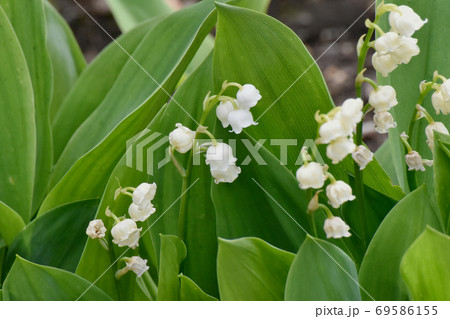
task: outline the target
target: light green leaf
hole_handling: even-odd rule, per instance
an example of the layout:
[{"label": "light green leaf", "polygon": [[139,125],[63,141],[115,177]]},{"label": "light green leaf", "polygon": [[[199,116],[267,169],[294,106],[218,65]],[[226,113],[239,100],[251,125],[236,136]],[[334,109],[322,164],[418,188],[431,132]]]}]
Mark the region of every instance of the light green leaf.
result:
[{"label": "light green leaf", "polygon": [[402,259],[400,266],[402,275],[411,293],[412,299],[416,301],[448,301],[450,298],[450,256],[448,252],[450,251],[450,237],[447,236],[429,227],[424,231],[410,247],[406,252]]},{"label": "light green leaf", "polygon": [[[53,76],[53,91],[49,114],[51,122],[52,122],[64,99],[74,85],[77,79],[86,66],[86,62],[79,46],[69,26],[52,5],[44,0],[44,6],[47,29],[47,47],[52,66]],[[115,61],[110,61],[110,63],[115,63]]]},{"label": "light green leaf", "polygon": [[180,265],[186,257],[187,252],[184,244],[177,236],[169,235],[161,235],[161,250],[158,286],[158,301],[175,301],[180,300],[180,284],[178,276],[180,272]]},{"label": "light green leaf", "polygon": [[0,204],[0,233],[1,237],[5,240],[7,246],[11,245],[12,242],[18,233],[25,227],[25,223],[18,213],[13,210],[1,201]]},{"label": "light green leaf", "polygon": [[221,300],[284,300],[284,291],[289,268],[294,258],[294,254],[279,249],[257,238],[243,238],[232,240],[219,239],[219,247],[217,263],[219,289]]},{"label": "light green leaf", "polygon": [[52,146],[52,141],[49,117],[49,108],[52,96],[52,87],[53,79],[52,68],[46,44],[47,30],[44,9],[42,0],[16,1],[18,0],[1,0],[0,3],[8,16],[23,50],[27,63],[31,78],[34,95],[34,100],[36,131],[37,148],[36,159],[35,181],[32,210],[32,215],[37,210],[45,194],[53,163]]},{"label": "light green leaf", "polygon": [[115,18],[115,19],[123,33],[125,33],[146,20],[163,15],[167,15],[173,12],[175,8],[171,7],[165,0],[136,0],[132,1],[126,0],[107,0],[107,2]]},{"label": "light green leaf", "polygon": [[[418,39],[418,44],[420,48],[420,55],[412,58],[409,64],[400,66],[386,78],[378,76],[380,84],[391,84],[396,90],[399,104],[391,110],[398,126],[389,133],[389,142],[391,146],[391,152],[399,182],[404,190],[409,191],[406,176],[406,167],[404,161],[404,148],[399,138],[400,133],[404,131],[410,135],[410,142],[414,150],[418,151],[424,158],[431,158],[431,152],[426,142],[425,129],[427,122],[423,119],[416,122],[414,131],[409,133],[409,127],[419,95],[419,85],[422,80],[432,81],[434,71],[438,70],[440,74],[450,78],[450,66],[447,53],[450,49],[449,41],[443,41],[440,35],[450,29],[450,20],[446,17],[450,16],[450,7],[447,0],[421,1],[399,0],[384,2],[409,6],[424,19],[428,19],[427,23],[412,36]],[[450,117],[442,115],[436,115],[430,100],[431,93],[425,100],[424,106],[435,120],[443,122],[446,126],[450,128]],[[431,195],[433,191],[433,173],[430,168],[424,173],[418,173],[418,185],[426,183]],[[380,24],[384,30],[389,30],[387,19],[387,14]]]},{"label": "light green leaf", "polygon": [[88,238],[86,234],[86,229],[89,223],[93,218],[98,205],[98,200],[91,200],[74,203],[57,208],[46,214],[34,220],[29,224],[19,233],[10,247],[7,260],[8,268],[13,264],[16,254],[21,256],[31,262],[63,269],[74,272],[81,256],[84,246]]},{"label": "light green leaf", "polygon": [[[400,262],[402,257],[407,249],[428,225],[438,229],[442,228],[434,210],[431,206],[427,191],[424,185],[408,195],[396,205],[386,217],[375,234],[368,248],[360,269],[360,285],[376,300],[407,300],[407,293],[402,281],[400,273]],[[370,300],[371,298],[362,291],[363,299]]]},{"label": "light green leaf", "polygon": [[450,212],[450,198],[449,194],[450,184],[450,136],[441,134],[435,132],[434,151],[434,173],[435,191],[438,205],[442,218],[443,222],[446,227],[446,231],[450,232],[450,220],[449,216]]},{"label": "light green leaf", "polygon": [[361,300],[359,288],[357,271],[354,263],[341,249],[326,241],[308,236],[303,243],[292,264],[287,278],[285,296],[285,300],[306,300],[315,301],[319,300],[328,301],[350,301]]},{"label": "light green leaf", "polygon": [[[43,203],[40,213],[70,201],[100,197],[103,191],[110,173],[125,151],[126,141],[145,128],[168,98],[167,92],[172,92],[187,65],[202,41],[214,24],[213,5],[210,1],[204,1],[199,4],[177,12],[163,20],[149,32],[134,54],[134,60],[129,60],[120,75],[103,101],[78,129],[71,139],[56,165],[53,177],[53,183],[59,180],[71,166],[75,164],[52,191]],[[149,70],[154,79],[164,85],[164,90],[148,77]],[[159,59],[160,52],[167,52],[163,60]],[[148,71],[145,72],[137,65],[136,61]],[[120,105],[116,108],[111,108],[111,105]],[[174,26],[179,31],[174,31]],[[71,194],[69,199],[66,194]]]},{"label": "light green leaf", "polygon": [[36,146],[36,135],[35,114],[33,100],[33,90],[26,60],[16,35],[3,9],[0,6],[0,62],[0,84],[0,132],[0,148],[2,152],[0,159],[0,200],[20,215],[26,223],[30,220],[35,170]]},{"label": "light green leaf", "polygon": [[194,281],[188,277],[182,274],[179,275],[180,283],[180,300],[183,301],[217,301],[217,299],[209,295],[202,291]]},{"label": "light green leaf", "polygon": [[18,256],[3,285],[3,300],[10,301],[73,301],[77,300],[86,301],[106,301],[111,300],[105,293],[86,280],[72,273],[52,267],[43,266],[32,263]]}]

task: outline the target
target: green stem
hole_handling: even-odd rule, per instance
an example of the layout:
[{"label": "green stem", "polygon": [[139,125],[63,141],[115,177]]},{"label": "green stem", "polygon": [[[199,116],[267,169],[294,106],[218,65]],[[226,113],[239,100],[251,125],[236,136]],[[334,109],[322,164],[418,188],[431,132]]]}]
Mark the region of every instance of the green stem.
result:
[{"label": "green stem", "polygon": [[141,277],[144,283],[147,288],[151,298],[151,301],[156,301],[157,299],[157,286],[150,274],[149,274],[147,270]]},{"label": "green stem", "polygon": [[[358,164],[354,160],[355,187],[355,193],[360,215],[360,221],[362,232],[362,236],[364,247],[367,247],[367,242],[366,238],[367,234],[367,218],[364,199],[364,189],[363,172],[360,168]],[[363,126],[362,121],[357,125],[356,136],[356,142],[355,140],[356,145],[362,145],[363,141],[362,140],[362,130]]]}]

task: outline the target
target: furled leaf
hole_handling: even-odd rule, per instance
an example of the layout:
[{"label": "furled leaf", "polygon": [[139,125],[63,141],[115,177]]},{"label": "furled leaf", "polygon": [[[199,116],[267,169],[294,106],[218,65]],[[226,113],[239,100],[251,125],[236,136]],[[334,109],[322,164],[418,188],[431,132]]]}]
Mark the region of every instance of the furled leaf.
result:
[{"label": "furled leaf", "polygon": [[161,235],[161,251],[158,286],[158,301],[173,301],[180,300],[180,284],[178,276],[180,272],[180,265],[186,257],[186,247],[182,241],[177,236],[169,235]]},{"label": "furled leaf", "polygon": [[181,274],[179,275],[180,283],[180,300],[183,301],[217,301],[217,299],[207,294],[200,289],[197,284],[188,277]]},{"label": "furled leaf", "polygon": [[362,291],[363,299],[368,300],[407,300],[407,294],[400,273],[400,262],[402,257],[407,249],[428,225],[437,229],[441,229],[442,227],[432,207],[424,185],[408,195],[396,205],[386,217],[375,234],[369,246],[361,266],[359,278],[360,284],[369,295]]},{"label": "furled leaf", "polygon": [[0,132],[0,149],[2,153],[0,157],[0,200],[20,215],[26,223],[30,220],[35,170],[36,146],[36,130],[33,97],[33,89],[26,60],[18,39],[3,9],[0,6],[0,62],[0,84]]},{"label": "furled leaf", "polygon": [[[67,23],[50,3],[44,0],[44,6],[47,30],[47,47],[52,66],[53,76],[53,84],[52,99],[49,112],[50,120],[53,121],[54,117],[65,98],[86,66],[86,62],[79,46],[70,28]],[[110,63],[115,63],[115,61],[110,61]]]},{"label": "furled leaf", "polygon": [[450,212],[450,198],[449,194],[450,184],[450,136],[441,134],[435,132],[434,151],[434,171],[435,191],[438,205],[447,233],[450,231],[450,220],[449,216]]},{"label": "furled leaf", "polygon": [[86,280],[74,274],[67,271],[51,267],[43,266],[32,263],[18,256],[3,285],[3,300],[10,301],[74,301],[78,300],[85,301],[106,301],[111,300],[105,293]]},{"label": "furled leaf", "polygon": [[18,213],[13,210],[2,202],[0,202],[0,235],[5,241],[8,246],[10,245],[18,233],[25,227],[25,223]]},{"label": "furled leaf", "polygon": [[308,236],[303,243],[292,264],[287,278],[285,296],[285,300],[308,300],[315,301],[319,300],[328,301],[334,300],[339,301],[350,301],[361,300],[359,288],[357,271],[354,263],[341,249],[326,241]]},{"label": "furled leaf", "polygon": [[93,218],[98,205],[97,199],[74,203],[59,207],[44,215],[34,220],[23,229],[16,237],[9,250],[7,263],[11,266],[14,261],[16,253],[29,261],[44,265],[51,266],[71,271],[75,271],[85,244],[88,238],[86,234],[86,229],[89,223]]},{"label": "furled leaf", "polygon": [[219,289],[221,300],[283,300],[286,281],[290,266],[294,258],[294,254],[279,249],[266,243],[262,240],[257,238],[242,238],[233,240],[219,239],[219,247],[217,264]]},{"label": "furled leaf", "polygon": [[52,96],[52,90],[53,76],[51,63],[47,48],[46,42],[47,32],[43,1],[39,0],[20,1],[14,0],[1,0],[0,3],[8,16],[20,43],[26,60],[31,78],[34,96],[34,100],[37,148],[36,157],[35,181],[32,210],[33,215],[38,208],[45,194],[53,163],[52,146],[52,141],[49,117],[49,109]]},{"label": "furled leaf", "polygon": [[410,291],[413,300],[418,301],[434,301],[438,300],[447,301],[450,299],[450,256],[448,252],[450,251],[450,237],[447,236],[427,226],[425,230],[408,249],[402,259],[400,266],[402,275]]}]

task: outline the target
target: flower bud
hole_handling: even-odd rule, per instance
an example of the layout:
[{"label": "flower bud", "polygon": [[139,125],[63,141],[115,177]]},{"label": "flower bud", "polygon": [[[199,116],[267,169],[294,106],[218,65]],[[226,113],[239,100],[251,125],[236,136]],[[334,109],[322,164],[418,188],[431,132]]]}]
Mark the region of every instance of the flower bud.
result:
[{"label": "flower bud", "polygon": [[362,145],[359,145],[355,150],[352,155],[353,158],[356,163],[360,166],[360,170],[362,170],[366,167],[368,163],[370,163],[373,159],[374,154],[366,147]]},{"label": "flower bud", "polygon": [[234,112],[234,107],[232,102],[228,101],[224,102],[221,102],[217,108],[216,109],[216,113],[217,117],[221,122],[224,128],[229,127],[228,116],[233,110]]},{"label": "flower bud", "polygon": [[396,10],[391,11],[389,15],[389,23],[393,31],[398,33],[403,36],[413,36],[414,32],[422,28],[422,26],[429,20],[421,20],[420,16],[416,13],[409,7],[404,5],[396,7]]},{"label": "flower bud", "polygon": [[311,215],[317,210],[320,208],[319,201],[319,193],[323,191],[322,190],[318,190],[320,191],[317,191],[310,201],[307,208],[307,212],[310,216]]},{"label": "flower bud", "polygon": [[128,212],[132,220],[136,221],[140,221],[142,222],[144,221],[153,214],[156,210],[152,204],[150,203],[146,208],[142,209],[138,208],[140,207],[133,203],[131,203],[129,207]]},{"label": "flower bud", "polygon": [[336,239],[344,237],[350,237],[351,235],[349,232],[350,228],[341,218],[334,216],[326,219],[324,225],[324,230],[327,236],[327,238],[334,238]]},{"label": "flower bud", "polygon": [[414,151],[413,151],[406,154],[405,158],[407,166],[408,166],[408,170],[425,171],[424,165],[424,162],[421,156],[418,152]]},{"label": "flower bud", "polygon": [[151,202],[153,200],[156,193],[157,186],[156,183],[148,184],[150,183],[141,183],[134,191],[132,195],[133,203],[138,206],[139,209],[145,209]]},{"label": "flower bud", "polygon": [[432,98],[432,103],[437,115],[441,112],[445,115],[447,115],[450,111],[450,79],[447,79],[447,80],[443,82],[437,90],[433,93]]},{"label": "flower bud", "polygon": [[188,128],[177,122],[176,127],[178,127],[169,134],[169,142],[172,147],[178,152],[183,154],[187,152],[192,148],[196,133]]},{"label": "flower bud", "polygon": [[296,173],[297,180],[299,181],[299,185],[301,189],[306,189],[310,188],[319,189],[323,187],[324,183],[327,178],[325,174],[325,167],[315,162],[309,162],[311,163],[306,163],[299,168]]},{"label": "flower bud", "polygon": [[355,150],[356,146],[352,138],[344,137],[339,137],[331,142],[327,147],[326,152],[327,152],[327,156],[331,159],[333,164],[336,164],[343,160],[347,155],[352,153]]},{"label": "flower bud", "polygon": [[105,234],[107,230],[102,220],[101,219],[91,220],[86,230],[86,233],[90,238],[95,239],[100,239],[105,237]]},{"label": "flower bud", "polygon": [[137,228],[136,222],[130,219],[126,219],[121,221],[114,226],[111,231],[111,234],[113,238],[113,243],[118,245],[119,247],[128,246],[134,249],[139,246],[138,241],[140,237],[140,232],[143,228]]},{"label": "flower bud", "polygon": [[369,104],[375,109],[374,111],[375,113],[386,112],[390,110],[393,107],[398,104],[396,97],[396,93],[395,89],[391,86],[387,85],[388,86],[380,86],[376,89],[371,92],[369,96]]},{"label": "flower bud", "polygon": [[394,128],[398,125],[394,122],[394,120],[392,116],[389,112],[382,112],[380,113],[376,113],[374,116],[375,129],[378,133],[382,134],[387,133],[390,128]]},{"label": "flower bud", "polygon": [[339,208],[342,204],[348,201],[351,201],[355,199],[355,195],[352,195],[352,190],[350,186],[344,182],[342,181],[334,181],[326,187],[326,194],[329,200],[329,204],[333,207],[335,208]]},{"label": "flower bud", "polygon": [[229,113],[228,116],[228,121],[231,126],[234,133],[239,134],[242,132],[243,128],[246,128],[252,125],[256,125],[257,124],[253,121],[253,117],[251,112],[247,110],[241,109],[237,110],[235,110]]},{"label": "flower bud", "polygon": [[247,110],[256,105],[258,102],[262,97],[260,94],[259,90],[258,90],[251,84],[246,84],[242,86],[242,87],[237,93],[236,98],[240,107]]},{"label": "flower bud", "polygon": [[425,131],[427,138],[427,143],[432,151],[434,150],[434,131],[436,131],[440,133],[449,135],[449,132],[445,126],[442,122],[432,122],[434,123],[430,123],[426,128]]}]

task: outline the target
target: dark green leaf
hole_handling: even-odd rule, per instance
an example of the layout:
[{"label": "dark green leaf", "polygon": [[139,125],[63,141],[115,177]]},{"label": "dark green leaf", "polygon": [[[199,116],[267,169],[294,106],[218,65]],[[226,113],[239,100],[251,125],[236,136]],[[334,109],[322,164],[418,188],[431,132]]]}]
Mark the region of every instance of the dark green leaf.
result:
[{"label": "dark green leaf", "polygon": [[3,299],[7,301],[73,301],[77,300],[86,301],[106,301],[111,300],[105,293],[86,280],[74,274],[67,271],[32,263],[18,256],[3,285]]},{"label": "dark green leaf", "polygon": [[257,238],[243,238],[232,240],[219,239],[219,247],[217,264],[219,289],[221,300],[283,300],[286,280],[290,266],[294,258],[294,254],[279,249],[266,243],[262,240]]},{"label": "dark green leaf", "polygon": [[0,235],[5,241],[8,246],[10,245],[16,236],[25,226],[24,222],[20,215],[13,210],[2,202],[0,202]]},{"label": "dark green leaf", "polygon": [[449,216],[450,212],[450,198],[449,194],[450,184],[450,136],[441,134],[435,132],[434,151],[434,173],[435,191],[438,205],[442,218],[442,219],[448,233],[450,230],[450,220]]},{"label": "dark green leaf", "polygon": [[438,229],[442,227],[431,204],[424,185],[408,195],[396,205],[386,217],[375,234],[369,246],[366,254],[363,260],[360,271],[360,285],[371,295],[369,296],[362,291],[363,299],[369,300],[373,298],[376,300],[403,300],[407,299],[407,293],[402,281],[400,273],[400,262],[402,257],[407,249],[428,225]]},{"label": "dark green leaf", "polygon": [[319,300],[326,301],[350,301],[361,300],[359,288],[357,271],[354,263],[341,249],[326,241],[308,236],[303,243],[292,264],[287,278],[285,296],[285,300],[306,300],[315,301]]}]

